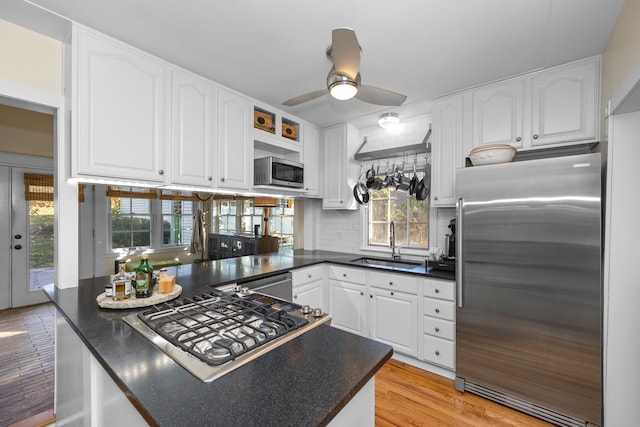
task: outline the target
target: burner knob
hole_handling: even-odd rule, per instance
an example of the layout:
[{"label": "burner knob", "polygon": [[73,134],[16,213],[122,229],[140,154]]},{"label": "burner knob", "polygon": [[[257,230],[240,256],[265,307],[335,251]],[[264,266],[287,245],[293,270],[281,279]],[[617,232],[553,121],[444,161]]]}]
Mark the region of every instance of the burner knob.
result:
[{"label": "burner knob", "polygon": [[244,295],[248,295],[249,293],[249,288],[247,287],[243,287],[240,289],[240,293]]},{"label": "burner knob", "polygon": [[311,306],[309,305],[303,305],[301,309],[302,314],[308,314],[312,312]]},{"label": "burner knob", "polygon": [[314,308],[312,312],[313,317],[322,317],[323,313],[321,308]]}]

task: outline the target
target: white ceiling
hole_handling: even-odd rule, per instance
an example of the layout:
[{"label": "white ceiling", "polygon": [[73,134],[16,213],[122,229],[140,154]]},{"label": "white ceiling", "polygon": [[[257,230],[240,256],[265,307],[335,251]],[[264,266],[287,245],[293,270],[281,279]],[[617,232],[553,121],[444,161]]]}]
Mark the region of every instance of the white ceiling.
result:
[{"label": "white ceiling", "polygon": [[[350,120],[360,127],[372,126],[380,112],[393,111],[405,117],[429,112],[432,97],[472,86],[602,53],[623,4],[624,0],[308,0],[238,0],[234,1],[192,0],[28,0],[62,16],[103,32],[259,100],[321,126]],[[336,101],[327,96],[293,107],[285,107],[280,104],[289,98],[324,87],[331,64],[324,53],[331,40],[331,29],[347,26],[355,30],[363,51],[360,69],[363,84],[376,86],[402,93],[409,96],[404,106],[393,108],[368,105],[358,100]]]}]

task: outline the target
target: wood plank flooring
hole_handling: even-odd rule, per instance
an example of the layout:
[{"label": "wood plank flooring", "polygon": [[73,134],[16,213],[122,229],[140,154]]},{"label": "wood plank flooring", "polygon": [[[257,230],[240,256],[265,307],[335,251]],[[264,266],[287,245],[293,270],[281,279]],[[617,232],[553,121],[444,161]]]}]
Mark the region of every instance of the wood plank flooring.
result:
[{"label": "wood plank flooring", "polygon": [[19,422],[29,420],[29,424],[19,425],[36,425],[42,423],[42,414],[47,412],[50,420],[53,415],[54,372],[54,304],[48,303],[28,307],[8,309],[0,311],[0,427],[10,426]]},{"label": "wood plank flooring", "polygon": [[469,393],[462,393],[455,390],[453,381],[395,360],[390,359],[376,375],[375,422],[376,427],[407,426],[450,427],[547,427],[552,425],[543,421]]}]

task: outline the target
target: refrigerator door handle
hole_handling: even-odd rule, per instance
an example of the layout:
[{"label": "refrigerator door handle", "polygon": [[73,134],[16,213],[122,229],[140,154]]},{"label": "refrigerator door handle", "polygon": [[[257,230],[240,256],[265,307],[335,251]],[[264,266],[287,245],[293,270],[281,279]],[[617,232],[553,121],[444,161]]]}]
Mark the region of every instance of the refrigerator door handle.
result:
[{"label": "refrigerator door handle", "polygon": [[456,275],[455,273],[456,281],[456,299],[458,308],[463,308],[463,288],[462,279],[463,271],[462,252],[463,240],[462,236],[463,230],[463,220],[464,200],[463,198],[459,198],[456,204],[456,230],[457,234],[456,239]]}]

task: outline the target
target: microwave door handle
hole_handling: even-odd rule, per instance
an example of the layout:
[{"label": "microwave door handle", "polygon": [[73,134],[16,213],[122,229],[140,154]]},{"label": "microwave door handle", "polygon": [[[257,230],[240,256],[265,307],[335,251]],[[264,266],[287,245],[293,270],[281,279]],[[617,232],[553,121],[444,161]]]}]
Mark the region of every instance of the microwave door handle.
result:
[{"label": "microwave door handle", "polygon": [[464,304],[463,293],[463,262],[462,257],[463,243],[463,228],[464,206],[464,198],[459,198],[456,204],[456,257],[456,293],[457,307],[462,309]]}]

